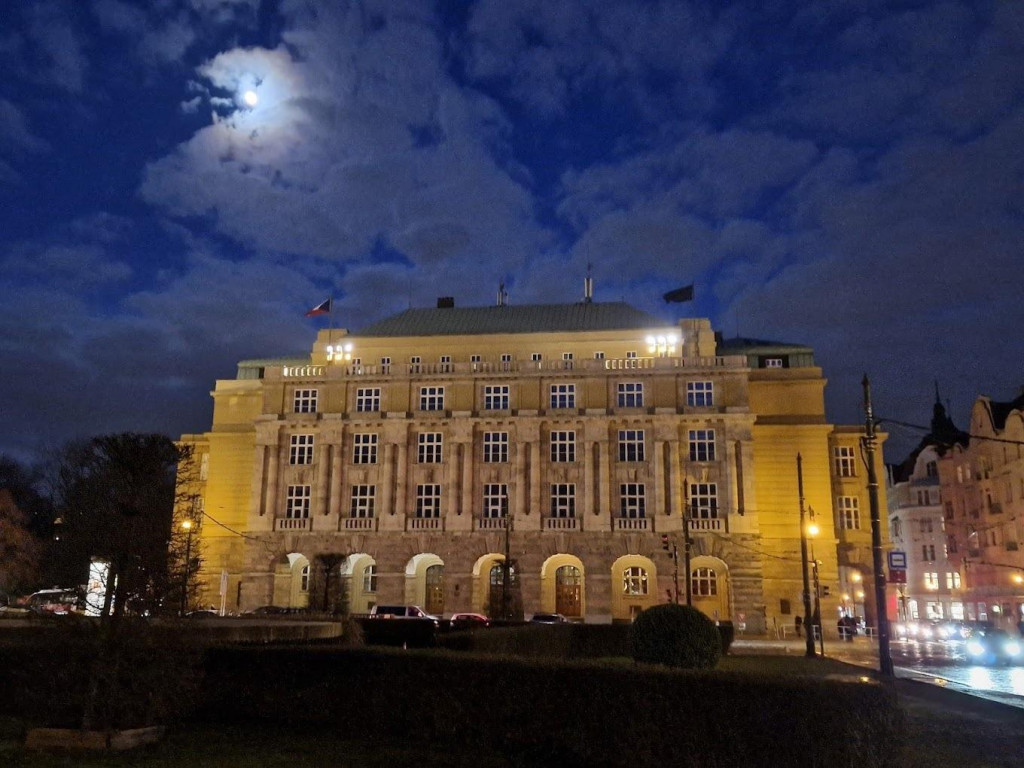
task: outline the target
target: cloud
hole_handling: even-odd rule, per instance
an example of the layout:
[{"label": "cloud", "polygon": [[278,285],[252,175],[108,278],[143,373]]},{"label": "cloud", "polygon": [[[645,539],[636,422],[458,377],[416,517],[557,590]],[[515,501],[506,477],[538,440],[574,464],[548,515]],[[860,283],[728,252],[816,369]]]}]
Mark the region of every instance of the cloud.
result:
[{"label": "cloud", "polygon": [[46,151],[50,149],[48,142],[34,135],[28,126],[22,110],[6,99],[0,98],[0,149],[37,153]]},{"label": "cloud", "polygon": [[73,93],[79,93],[83,91],[88,66],[82,39],[71,20],[64,12],[59,2],[34,2],[22,10],[28,18],[27,32],[33,45],[33,60],[29,65],[35,79],[57,86]]}]

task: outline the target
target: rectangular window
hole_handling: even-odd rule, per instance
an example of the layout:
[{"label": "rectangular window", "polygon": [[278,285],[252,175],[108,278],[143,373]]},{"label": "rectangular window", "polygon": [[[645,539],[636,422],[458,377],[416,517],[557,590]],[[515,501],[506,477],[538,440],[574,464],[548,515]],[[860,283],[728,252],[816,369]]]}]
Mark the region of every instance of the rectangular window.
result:
[{"label": "rectangular window", "polygon": [[782,358],[766,358],[764,361],[764,368],[782,368],[784,367]]},{"label": "rectangular window", "polygon": [[374,433],[358,433],[353,435],[353,464],[377,464],[377,459],[378,435]]},{"label": "rectangular window", "polygon": [[926,589],[933,590],[937,590],[939,585],[938,576],[938,572],[924,572],[924,585]]},{"label": "rectangular window", "polygon": [[442,355],[439,360],[441,372],[452,372],[452,359],[450,355]]},{"label": "rectangular window", "polygon": [[618,456],[620,462],[641,462],[645,460],[645,439],[644,430],[619,430],[618,435]]},{"label": "rectangular window", "polygon": [[420,411],[433,411],[444,410],[444,386],[420,387]]},{"label": "rectangular window", "polygon": [[503,518],[507,516],[508,510],[508,488],[507,484],[491,483],[484,484],[483,512],[483,516],[490,519]]},{"label": "rectangular window", "polygon": [[421,356],[410,356],[410,373],[417,374],[421,372]]},{"label": "rectangular window", "polygon": [[508,461],[508,432],[486,432],[483,436],[483,461],[486,463],[504,463]]},{"label": "rectangular window", "polygon": [[385,356],[380,359],[381,366],[381,370],[382,374],[389,374],[391,366],[392,360],[390,356]]},{"label": "rectangular window", "polygon": [[550,460],[553,462],[576,462],[576,444],[575,431],[552,431],[550,434]]},{"label": "rectangular window", "polygon": [[627,351],[625,355],[625,359],[633,360],[637,359],[638,355],[637,351]]},{"label": "rectangular window", "polygon": [[920,532],[923,534],[927,533],[929,534],[933,532],[933,520],[929,518],[925,518],[920,521]]},{"label": "rectangular window", "polygon": [[562,353],[563,368],[568,369],[572,369],[574,364],[574,354],[570,352]]},{"label": "rectangular window", "polygon": [[715,430],[711,429],[702,429],[700,430],[689,430],[689,461],[702,462],[714,461],[716,457],[715,442]]},{"label": "rectangular window", "polygon": [[375,485],[353,485],[351,491],[350,517],[355,518],[374,518],[375,496]]},{"label": "rectangular window", "polygon": [[596,351],[594,354],[594,359],[597,360],[604,360],[605,358],[605,353],[602,351]]},{"label": "rectangular window", "polygon": [[833,455],[834,460],[835,472],[838,477],[855,477],[855,466],[856,468],[854,448],[849,446],[836,446]]},{"label": "rectangular window", "polygon": [[576,384],[554,384],[550,386],[550,407],[554,409],[576,408]]},{"label": "rectangular window", "polygon": [[859,501],[858,497],[848,496],[839,496],[837,500],[838,517],[842,528],[848,530],[860,530]]},{"label": "rectangular window", "polygon": [[575,484],[569,483],[551,485],[550,504],[551,517],[558,518],[570,518],[575,517],[575,513],[576,489]]},{"label": "rectangular window", "polygon": [[305,518],[309,517],[311,494],[311,486],[307,485],[289,485],[287,491],[286,517],[292,519]]},{"label": "rectangular window", "polygon": [[296,413],[313,413],[317,412],[318,404],[318,389],[295,389],[293,396],[293,411]]},{"label": "rectangular window", "polygon": [[692,381],[687,383],[686,402],[688,406],[695,407],[709,407],[714,405],[713,381]]},{"label": "rectangular window", "polygon": [[624,483],[620,485],[620,516],[623,518],[644,518],[646,509],[645,500],[645,485],[641,483]]},{"label": "rectangular window", "polygon": [[417,484],[416,509],[416,518],[436,518],[440,517],[441,502],[441,488],[440,484]]},{"label": "rectangular window", "polygon": [[638,382],[625,382],[617,384],[617,399],[618,407],[627,408],[634,408],[643,407],[644,403],[643,396],[643,384]]},{"label": "rectangular window", "polygon": [[501,369],[504,371],[508,371],[512,369],[512,355],[508,353],[504,353],[500,355]]},{"label": "rectangular window", "polygon": [[441,463],[442,459],[442,433],[420,433],[418,436],[418,463]]},{"label": "rectangular window", "polygon": [[363,573],[363,591],[366,593],[377,593],[377,566],[373,564],[365,567]]},{"label": "rectangular window", "polygon": [[960,589],[961,585],[960,572],[946,572],[946,585],[948,589]]},{"label": "rectangular window", "polygon": [[935,549],[934,545],[922,545],[922,560],[925,562],[935,562]]},{"label": "rectangular window", "polygon": [[717,483],[691,483],[689,487],[689,510],[691,519],[714,519],[718,517],[717,511],[718,507]]},{"label": "rectangular window", "polygon": [[307,465],[312,463],[313,459],[313,454],[314,436],[310,434],[290,435],[289,463],[292,465]]},{"label": "rectangular window", "polygon": [[543,358],[542,354],[540,353],[532,353],[531,356],[531,361],[536,362],[541,362]]},{"label": "rectangular window", "polygon": [[508,385],[484,385],[484,410],[508,410],[510,407],[510,389]]},{"label": "rectangular window", "polygon": [[356,395],[356,412],[379,412],[381,408],[381,388],[358,388]]}]

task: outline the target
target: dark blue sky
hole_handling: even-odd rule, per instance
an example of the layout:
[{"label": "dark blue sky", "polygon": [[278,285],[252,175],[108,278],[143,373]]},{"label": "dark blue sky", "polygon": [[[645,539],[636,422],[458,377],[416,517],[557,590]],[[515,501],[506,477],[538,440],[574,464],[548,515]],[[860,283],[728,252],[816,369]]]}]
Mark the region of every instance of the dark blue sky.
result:
[{"label": "dark blue sky", "polygon": [[[841,422],[861,422],[859,379],[871,374],[879,415],[919,423],[928,420],[935,378],[961,426],[977,394],[1010,400],[1024,381],[1020,276],[1024,223],[1024,4],[1005,2],[722,2],[491,0],[473,3],[216,0],[39,0],[5,4],[0,46],[0,450],[26,459],[71,437],[120,430],[199,431],[209,427],[212,381],[233,375],[236,360],[307,351],[318,324],[302,314],[329,294],[336,296],[338,324],[356,329],[408,305],[431,306],[438,295],[454,295],[459,305],[488,304],[505,278],[514,304],[578,300],[587,263],[593,263],[597,300],[623,300],[669,317],[677,310],[708,317],[724,332],[810,344],[829,379],[829,416]],[[666,308],[660,293],[696,282],[696,302]],[[917,441],[914,433],[893,432],[900,452]],[[241,99],[247,88],[259,94],[253,109]]]}]

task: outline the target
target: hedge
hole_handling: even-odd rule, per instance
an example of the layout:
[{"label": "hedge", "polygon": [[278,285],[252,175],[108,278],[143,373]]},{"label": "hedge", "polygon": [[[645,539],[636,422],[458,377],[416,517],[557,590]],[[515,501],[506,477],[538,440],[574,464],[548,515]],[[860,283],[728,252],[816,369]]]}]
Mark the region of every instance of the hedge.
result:
[{"label": "hedge", "polygon": [[461,745],[484,743],[518,760],[547,764],[713,767],[742,765],[870,767],[899,765],[903,722],[892,690],[879,684],[803,678],[762,678],[716,672],[686,672],[653,667],[626,667],[588,662],[567,663],[432,651],[405,651],[385,649],[335,650],[324,648],[222,648],[209,651],[202,717],[224,721],[320,722],[345,738],[378,739],[398,737]]}]

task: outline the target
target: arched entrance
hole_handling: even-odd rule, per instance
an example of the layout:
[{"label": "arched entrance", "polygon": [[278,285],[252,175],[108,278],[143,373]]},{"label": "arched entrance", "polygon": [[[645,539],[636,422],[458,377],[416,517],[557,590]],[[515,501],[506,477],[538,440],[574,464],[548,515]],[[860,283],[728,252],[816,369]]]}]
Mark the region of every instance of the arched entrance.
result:
[{"label": "arched entrance", "polygon": [[294,608],[307,608],[309,604],[309,593],[311,578],[311,569],[309,560],[303,555],[299,553],[289,553],[275,563],[272,604],[276,606]]},{"label": "arched entrance", "polygon": [[713,620],[729,621],[732,619],[730,606],[731,602],[729,591],[728,566],[723,561],[715,557],[701,556],[693,559],[691,565],[690,582],[692,605]]},{"label": "arched entrance", "polygon": [[443,613],[445,604],[444,563],[436,554],[422,553],[411,558],[406,567],[406,576],[405,599],[406,604],[419,605],[424,611],[438,615]]},{"label": "arched entrance", "polygon": [[349,601],[348,609],[350,613],[361,614],[368,613],[373,606],[377,604],[377,566],[375,561],[370,555],[363,553],[356,553],[349,556],[341,566],[340,573]]},{"label": "arched entrance", "polygon": [[565,554],[557,554],[548,558],[542,566],[541,575],[541,591],[540,612],[557,612],[572,618],[581,618],[585,615],[586,605],[585,570],[582,561],[573,555]]}]

